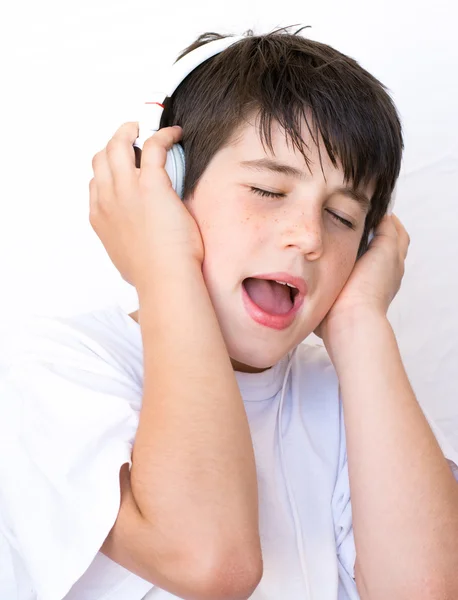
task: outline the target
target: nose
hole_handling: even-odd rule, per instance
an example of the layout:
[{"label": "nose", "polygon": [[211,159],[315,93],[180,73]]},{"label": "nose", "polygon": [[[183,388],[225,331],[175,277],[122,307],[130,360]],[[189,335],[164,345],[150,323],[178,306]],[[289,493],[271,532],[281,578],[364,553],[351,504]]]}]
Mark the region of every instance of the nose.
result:
[{"label": "nose", "polygon": [[284,248],[295,248],[310,260],[315,260],[320,257],[323,251],[323,240],[324,234],[323,229],[323,225],[320,207],[311,207],[306,209],[302,206],[300,210],[292,211],[288,216],[283,223],[281,238],[281,243]]}]

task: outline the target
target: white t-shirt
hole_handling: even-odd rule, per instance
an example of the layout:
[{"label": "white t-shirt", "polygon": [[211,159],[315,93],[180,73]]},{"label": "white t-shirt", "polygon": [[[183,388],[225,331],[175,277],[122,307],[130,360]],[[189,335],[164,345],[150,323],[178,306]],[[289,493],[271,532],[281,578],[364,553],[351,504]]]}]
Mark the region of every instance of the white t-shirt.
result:
[{"label": "white t-shirt", "polygon": [[[69,318],[33,317],[20,328],[11,329],[0,363],[0,598],[7,600],[169,600],[177,597],[134,575],[98,551],[116,519],[120,500],[119,471],[122,464],[129,463],[142,399],[143,363],[140,326],[118,306]],[[260,527],[264,574],[251,600],[359,600],[354,578],[355,554],[343,416],[336,373],[323,346],[302,345],[269,370],[255,374],[236,372],[250,427],[257,465]],[[453,445],[428,417],[444,453],[458,476],[458,421]],[[312,595],[307,595],[307,581]]]}]

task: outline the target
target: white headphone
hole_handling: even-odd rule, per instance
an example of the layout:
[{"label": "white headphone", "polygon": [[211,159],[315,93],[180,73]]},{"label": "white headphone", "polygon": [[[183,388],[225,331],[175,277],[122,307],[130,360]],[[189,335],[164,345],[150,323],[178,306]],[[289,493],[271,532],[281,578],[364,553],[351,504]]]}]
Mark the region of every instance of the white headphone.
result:
[{"label": "white headphone", "polygon": [[[133,145],[141,150],[146,139],[150,137],[158,130],[162,113],[164,108],[163,103],[164,99],[172,95],[175,90],[188,74],[209,58],[221,52],[230,46],[243,39],[243,36],[233,36],[211,41],[195,49],[173,64],[169,72],[163,91],[157,94],[154,101],[145,103],[146,110],[145,119],[139,123],[139,136]],[[176,144],[168,151],[165,168],[171,180],[173,188],[179,197],[183,199],[183,194],[185,167],[185,160],[183,148],[180,144]]]}]

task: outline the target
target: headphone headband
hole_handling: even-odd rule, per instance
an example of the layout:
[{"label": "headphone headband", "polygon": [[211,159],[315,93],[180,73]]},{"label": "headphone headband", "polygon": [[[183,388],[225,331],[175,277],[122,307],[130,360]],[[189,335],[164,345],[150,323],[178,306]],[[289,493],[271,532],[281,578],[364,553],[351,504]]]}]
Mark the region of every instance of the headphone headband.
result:
[{"label": "headphone headband", "polygon": [[209,58],[221,52],[244,38],[243,36],[232,36],[205,43],[187,54],[173,65],[168,75],[165,89],[166,93],[166,97],[171,96],[178,86],[187,76],[191,72],[198,66]]},{"label": "headphone headband", "polygon": [[158,131],[163,110],[163,102],[166,97],[170,97],[179,85],[192,71],[209,58],[221,52],[244,38],[243,36],[231,36],[206,43],[190,52],[173,64],[167,76],[165,86],[159,89],[164,91],[154,93],[152,100],[144,104],[143,115],[139,125],[139,136],[134,145],[141,149],[146,139]]}]

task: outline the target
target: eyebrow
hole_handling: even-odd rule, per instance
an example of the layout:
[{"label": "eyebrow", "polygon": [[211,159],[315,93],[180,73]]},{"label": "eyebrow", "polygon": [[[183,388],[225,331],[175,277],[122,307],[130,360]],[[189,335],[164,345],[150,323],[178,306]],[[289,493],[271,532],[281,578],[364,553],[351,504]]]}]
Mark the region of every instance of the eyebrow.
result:
[{"label": "eyebrow", "polygon": [[[241,167],[258,171],[268,171],[285,175],[300,180],[306,180],[307,176],[305,172],[295,167],[267,158],[262,158],[262,159],[242,161],[239,164]],[[336,188],[335,193],[344,195],[352,199],[361,205],[367,213],[371,205],[370,200],[363,192],[359,191],[352,187],[343,187]]]}]

